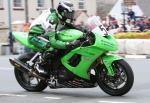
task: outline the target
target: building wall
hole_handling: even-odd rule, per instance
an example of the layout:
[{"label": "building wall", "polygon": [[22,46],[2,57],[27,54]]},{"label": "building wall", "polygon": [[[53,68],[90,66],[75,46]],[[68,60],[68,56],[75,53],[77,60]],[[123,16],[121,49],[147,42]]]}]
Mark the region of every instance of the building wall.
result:
[{"label": "building wall", "polygon": [[[82,10],[86,10],[88,15],[95,15],[96,13],[96,0],[85,0],[85,9]],[[70,0],[72,1],[74,5],[74,9],[77,10],[81,10],[83,9],[79,9],[78,6],[78,1],[80,0]],[[54,7],[56,8],[58,4],[59,0],[54,0]]]},{"label": "building wall", "polygon": [[142,10],[143,11],[145,16],[150,16],[150,0],[134,0],[138,3],[136,4],[139,5]]},{"label": "building wall", "polygon": [[7,2],[4,2],[3,5],[4,5],[2,9],[1,7],[0,14],[0,26],[4,26],[3,22],[4,23],[6,24],[8,20],[8,9],[6,8],[8,8],[7,4],[8,6]]},{"label": "building wall", "polygon": [[96,0],[86,0],[86,7],[88,11],[87,10],[88,15],[96,15],[97,9],[96,11],[97,5],[96,4]]},{"label": "building wall", "polygon": [[[45,0],[45,7],[43,8],[38,8],[37,5],[37,0],[28,0],[29,17],[29,20],[33,18],[36,18],[39,14],[40,16],[41,11],[44,9],[45,9],[49,8],[51,4],[50,1],[51,0]],[[24,0],[22,0],[23,6],[18,8],[14,7],[13,6],[13,2],[12,5],[12,22],[15,21],[19,20],[20,21],[25,21],[25,4]],[[3,9],[1,10],[0,11],[0,16],[1,14],[0,21],[1,22],[5,22],[5,24],[3,25],[8,26],[8,5],[7,0],[3,0],[4,4],[4,11]]]},{"label": "building wall", "polygon": [[1,43],[7,43],[8,41],[9,33],[8,28],[7,28],[3,27],[5,28],[0,28],[0,45],[1,47]]},{"label": "building wall", "polygon": [[[18,7],[17,9],[17,7],[13,7],[13,2],[12,5],[12,21],[18,21],[16,20],[23,21],[24,21],[25,17],[25,13],[24,10],[25,12],[24,6],[25,8],[24,1],[25,0],[22,0],[22,7]],[[7,1],[8,0],[6,0],[6,1]],[[13,1],[14,0],[12,0],[12,1]]]},{"label": "building wall", "polygon": [[97,0],[97,15],[101,17],[102,19],[106,19],[105,18],[108,14],[114,5],[117,1],[118,0]]},{"label": "building wall", "polygon": [[28,2],[29,16],[29,20],[34,19],[38,17],[38,15],[40,15],[43,9],[44,10],[50,8],[51,8],[51,4],[50,0],[45,0],[45,3],[43,8],[39,8],[37,5],[37,0],[27,0],[30,2]]},{"label": "building wall", "polygon": [[[44,8],[41,8],[43,9],[37,7],[37,0],[28,0],[29,17],[29,20],[36,18],[42,11],[43,10],[49,8],[51,8],[51,0],[45,0],[45,4]],[[14,8],[12,5],[12,22],[15,21],[19,20],[20,21],[25,21],[25,7],[24,9],[25,5],[24,0],[22,0],[23,4],[24,5],[20,8],[14,10]],[[85,10],[87,10],[88,15],[95,15],[96,13],[96,0],[85,0]],[[0,10],[0,25],[3,21],[5,24],[3,25],[8,26],[8,9],[7,4],[8,6],[7,0],[3,0],[4,4],[4,10]],[[78,7],[78,0],[73,0],[71,1],[75,4],[74,5],[75,10],[79,10]],[[54,7],[56,8],[59,2],[59,0],[54,0]]]},{"label": "building wall", "polygon": [[[7,29],[6,25],[3,24],[6,23],[8,20],[8,15],[7,17],[8,8],[7,10],[8,6],[7,8],[7,2],[5,2],[2,4],[6,6],[3,6],[0,10],[0,46],[2,42],[3,43],[7,43],[8,41],[8,34],[9,36],[8,31],[8,27]],[[1,46],[0,48],[0,55],[1,53]]]}]

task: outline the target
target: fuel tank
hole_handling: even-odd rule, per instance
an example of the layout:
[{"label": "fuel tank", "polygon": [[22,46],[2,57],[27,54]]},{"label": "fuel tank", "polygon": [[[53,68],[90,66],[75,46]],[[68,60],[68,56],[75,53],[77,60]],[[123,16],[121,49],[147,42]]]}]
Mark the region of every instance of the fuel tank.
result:
[{"label": "fuel tank", "polygon": [[80,38],[83,37],[83,32],[80,31],[75,29],[68,29],[66,30],[60,31],[58,34],[58,39],[65,42],[70,42]]}]

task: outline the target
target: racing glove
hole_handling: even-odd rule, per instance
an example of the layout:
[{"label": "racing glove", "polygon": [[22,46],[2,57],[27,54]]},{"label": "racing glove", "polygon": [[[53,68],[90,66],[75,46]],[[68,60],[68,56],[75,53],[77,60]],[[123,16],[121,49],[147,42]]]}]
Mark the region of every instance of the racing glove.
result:
[{"label": "racing glove", "polygon": [[72,42],[67,42],[66,45],[67,48],[74,48],[79,47],[81,43],[80,40],[76,40]]}]

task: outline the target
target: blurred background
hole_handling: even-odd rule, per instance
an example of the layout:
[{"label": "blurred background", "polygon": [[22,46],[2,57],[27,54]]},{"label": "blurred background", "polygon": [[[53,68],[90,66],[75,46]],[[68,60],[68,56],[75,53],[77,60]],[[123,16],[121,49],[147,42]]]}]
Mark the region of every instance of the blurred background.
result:
[{"label": "blurred background", "polygon": [[[107,29],[110,33],[115,34],[116,39],[150,39],[150,11],[149,13],[150,8],[149,3],[150,5],[150,0],[72,0],[73,4],[74,4],[75,14],[75,19],[74,24],[77,25],[85,26],[87,18],[95,15],[100,17],[103,24]],[[24,53],[24,52],[28,52],[29,50],[20,44],[15,41],[12,36],[12,31],[27,32],[29,31],[30,24],[31,24],[33,20],[39,16],[43,11],[49,8],[57,8],[57,7],[59,0],[0,0],[0,54],[2,55]]]}]

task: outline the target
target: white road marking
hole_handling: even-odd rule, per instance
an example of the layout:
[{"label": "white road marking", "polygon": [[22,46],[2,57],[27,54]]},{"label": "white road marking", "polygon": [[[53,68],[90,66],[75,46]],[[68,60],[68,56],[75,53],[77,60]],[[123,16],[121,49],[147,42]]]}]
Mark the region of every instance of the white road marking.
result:
[{"label": "white road marking", "polygon": [[147,57],[144,55],[125,55],[125,58],[129,58],[140,59],[145,59]]},{"label": "white road marking", "polygon": [[0,94],[0,96],[5,96],[18,97],[27,97],[27,95],[22,95],[10,94]]},{"label": "white road marking", "polygon": [[11,67],[0,67],[0,70],[13,70],[15,68]]},{"label": "white road marking", "polygon": [[137,103],[135,102],[122,102],[110,101],[99,101],[97,102],[104,103]]},{"label": "white road marking", "polygon": [[63,98],[58,97],[43,97],[46,99],[56,99],[54,100],[58,99],[56,100],[61,99]]}]

